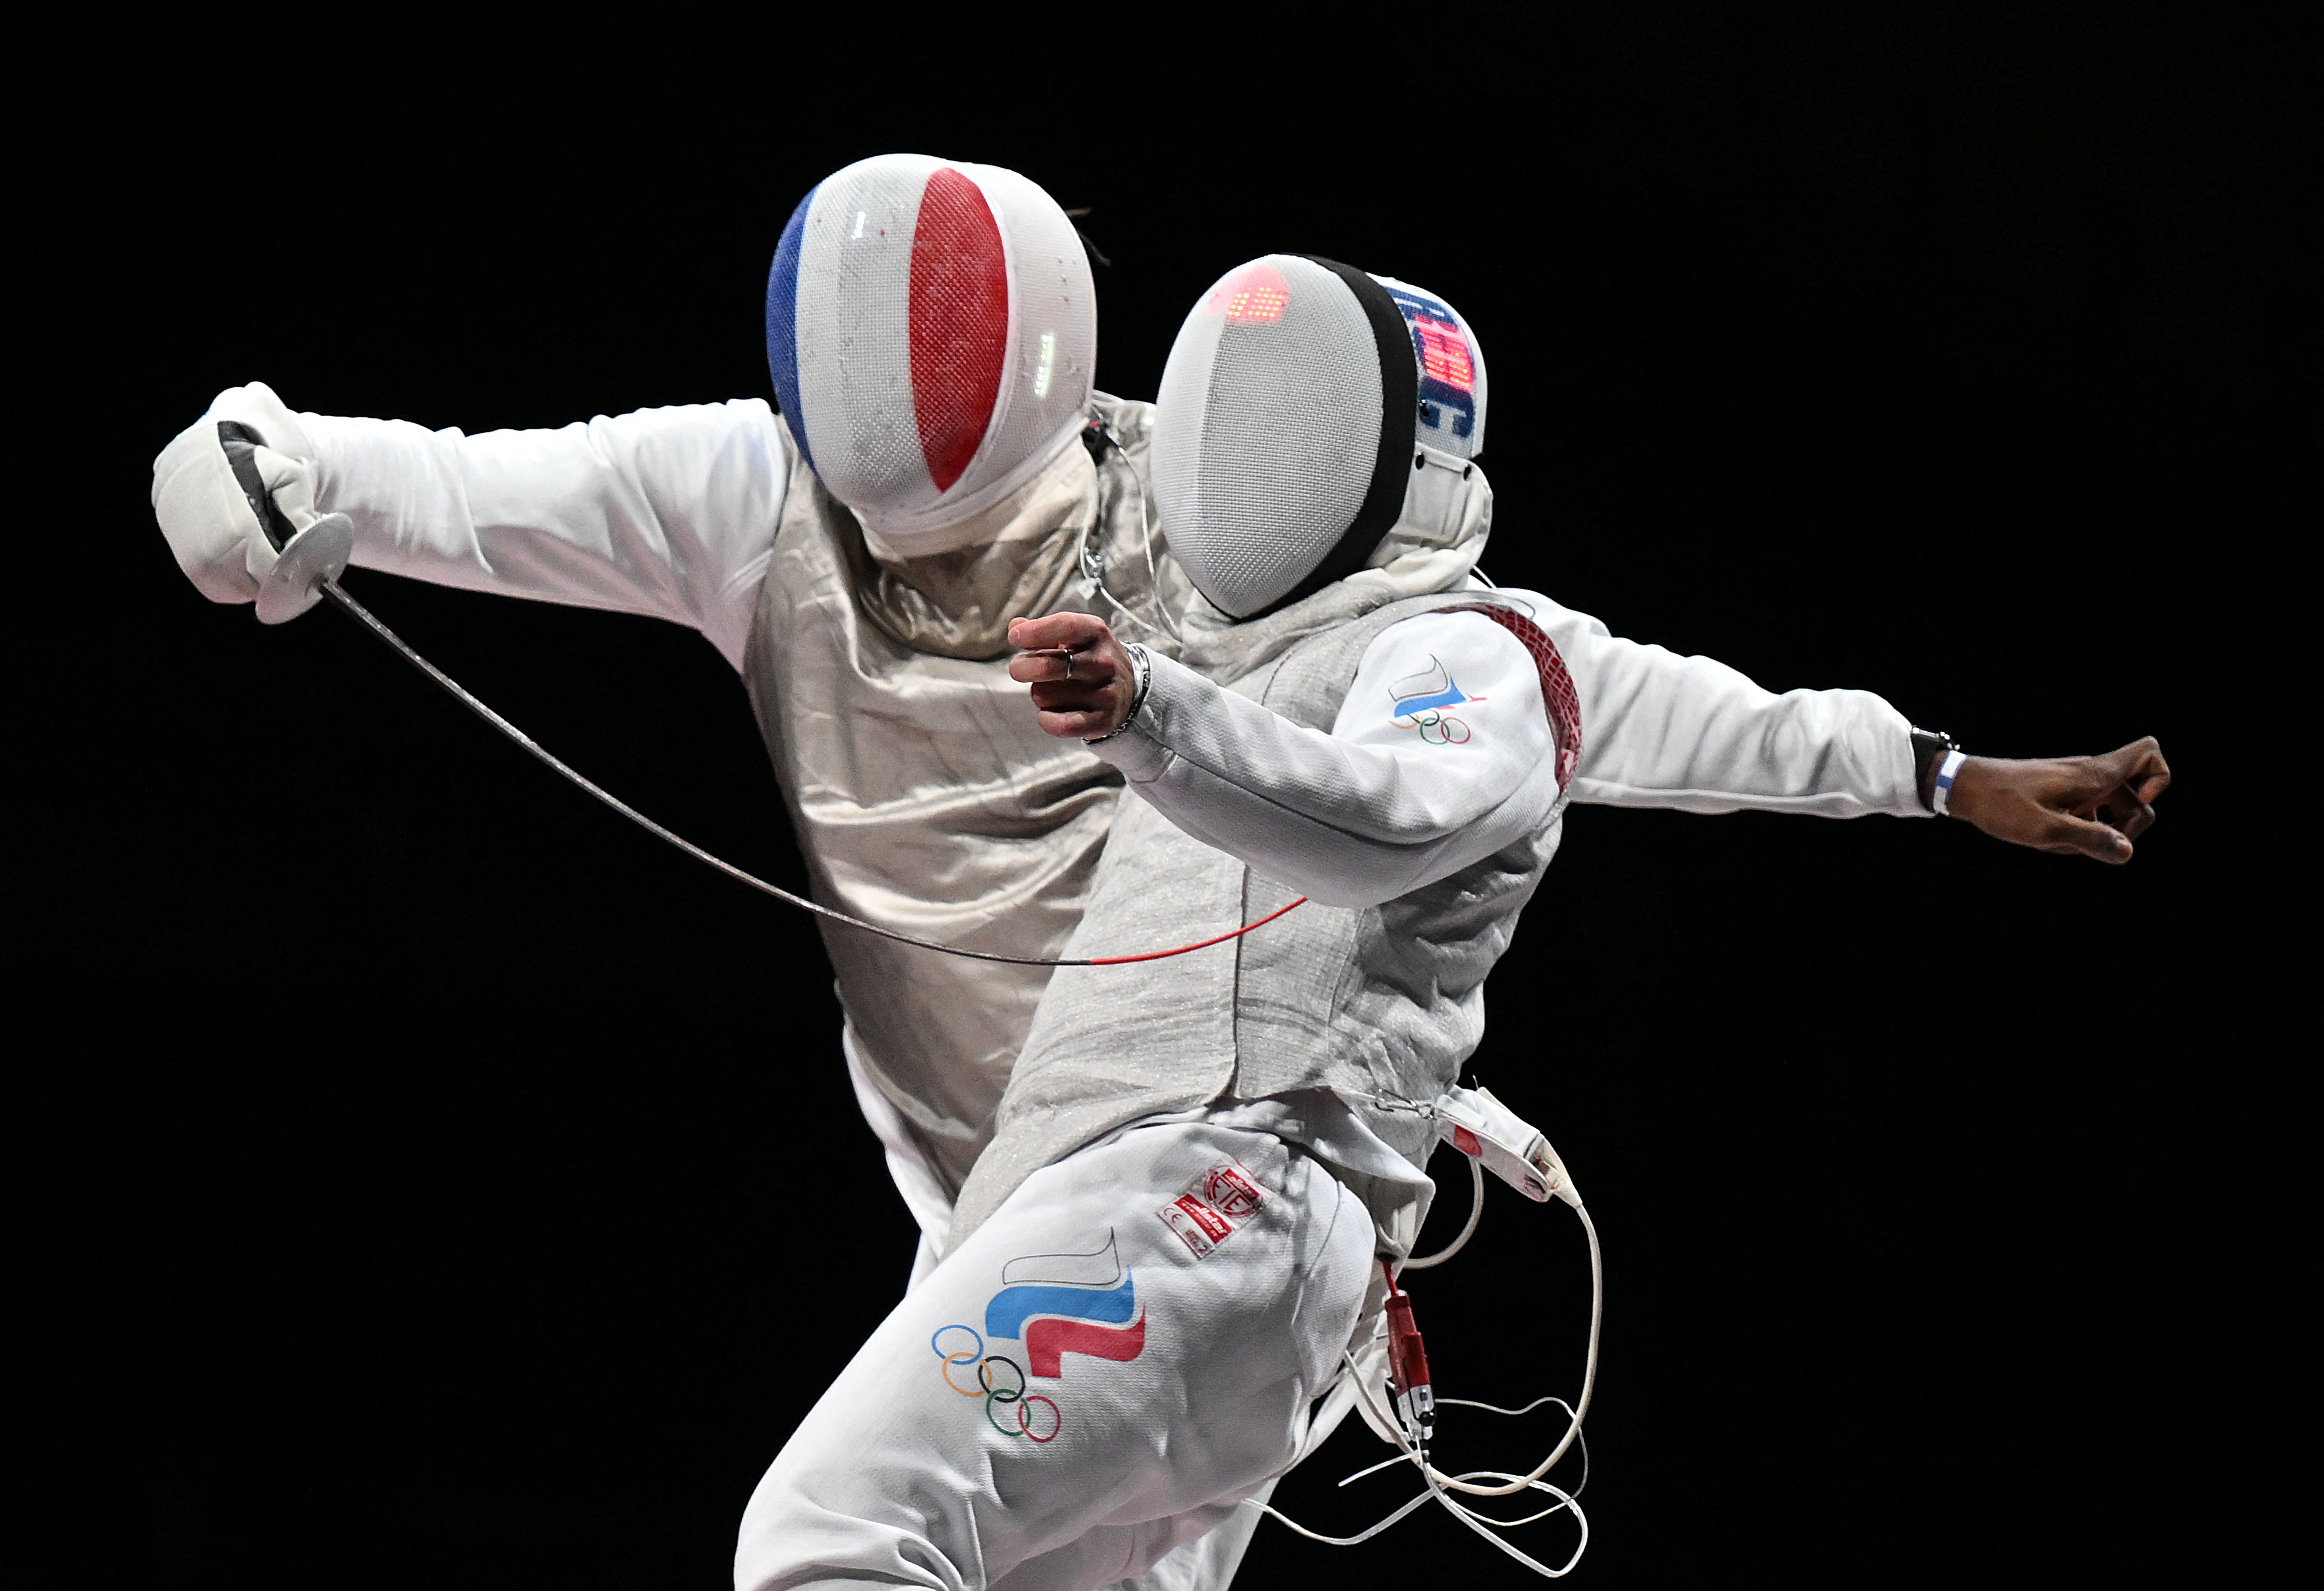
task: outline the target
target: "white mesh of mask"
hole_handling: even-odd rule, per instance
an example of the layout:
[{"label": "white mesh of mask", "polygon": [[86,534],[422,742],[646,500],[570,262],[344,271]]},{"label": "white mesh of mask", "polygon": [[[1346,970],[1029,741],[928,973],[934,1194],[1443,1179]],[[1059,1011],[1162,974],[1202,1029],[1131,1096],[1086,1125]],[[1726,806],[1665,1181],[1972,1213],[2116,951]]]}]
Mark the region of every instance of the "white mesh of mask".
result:
[{"label": "white mesh of mask", "polygon": [[1351,288],[1325,268],[1296,256],[1269,255],[1231,271],[1197,302],[1173,346],[1161,383],[1152,443],[1155,496],[1172,550],[1204,596],[1234,618],[1249,617],[1273,604],[1311,574],[1337,544],[1364,502],[1378,459],[1383,399],[1378,348],[1368,317]]},{"label": "white mesh of mask", "polygon": [[893,154],[859,162],[835,174],[819,187],[803,227],[796,315],[800,403],[817,473],[834,495],[852,505],[906,508],[932,502],[934,495],[915,419],[909,363],[908,299],[911,242],[926,177],[944,162],[924,156]]},{"label": "white mesh of mask", "polygon": [[[803,226],[796,314],[800,402],[817,473],[835,495],[894,541],[950,525],[991,504],[1040,471],[1080,429],[1091,399],[1096,344],[1094,291],[1085,254],[1068,218],[1045,191],[1013,170],[915,155],[886,155],[845,167],[820,185]],[[1009,287],[1008,329],[1001,379],[989,425],[963,474],[941,491],[930,474],[914,403],[910,351],[910,278],[913,241],[928,175],[946,165],[972,179],[985,199],[1001,240]]]}]

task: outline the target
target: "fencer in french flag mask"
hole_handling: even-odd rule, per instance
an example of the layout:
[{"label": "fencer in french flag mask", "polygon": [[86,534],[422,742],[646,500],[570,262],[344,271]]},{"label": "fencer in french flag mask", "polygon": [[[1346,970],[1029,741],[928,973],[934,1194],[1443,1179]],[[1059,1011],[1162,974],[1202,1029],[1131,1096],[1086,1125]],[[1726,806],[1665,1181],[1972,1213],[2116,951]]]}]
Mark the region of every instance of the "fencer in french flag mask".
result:
[{"label": "fencer in french flag mask", "polygon": [[1081,433],[1089,415],[1096,347],[1095,291],[1081,240],[1062,208],[1033,181],[1000,167],[892,153],[864,160],[832,174],[800,202],[781,235],[769,281],[766,315],[769,361],[782,417],[804,458],[833,495],[854,511],[876,546],[900,556],[924,556],[990,539],[991,525],[979,515],[1035,476]]}]

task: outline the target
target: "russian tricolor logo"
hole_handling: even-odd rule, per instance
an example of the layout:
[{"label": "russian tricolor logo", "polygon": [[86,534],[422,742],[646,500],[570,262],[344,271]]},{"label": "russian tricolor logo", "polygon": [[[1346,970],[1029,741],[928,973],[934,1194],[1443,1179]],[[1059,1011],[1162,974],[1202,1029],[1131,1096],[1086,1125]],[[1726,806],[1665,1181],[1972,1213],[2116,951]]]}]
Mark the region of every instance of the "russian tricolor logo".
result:
[{"label": "russian tricolor logo", "polygon": [[[1005,1287],[988,1302],[984,1324],[986,1338],[1015,1338],[1024,1342],[1028,1373],[1035,1377],[1060,1378],[1063,1354],[1074,1353],[1116,1362],[1132,1361],[1144,1351],[1146,1319],[1136,1300],[1134,1274],[1120,1269],[1111,1233],[1106,1247],[1092,1255],[1029,1256],[1012,1262],[1004,1270]],[[1120,1279],[1110,1285],[1090,1285],[1080,1279],[1101,1270]]]}]

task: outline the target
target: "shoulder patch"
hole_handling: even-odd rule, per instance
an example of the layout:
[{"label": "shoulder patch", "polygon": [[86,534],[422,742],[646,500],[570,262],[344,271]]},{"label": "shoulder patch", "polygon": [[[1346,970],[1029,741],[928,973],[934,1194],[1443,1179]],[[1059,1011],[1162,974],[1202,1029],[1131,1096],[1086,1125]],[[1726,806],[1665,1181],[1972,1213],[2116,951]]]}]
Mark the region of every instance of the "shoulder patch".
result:
[{"label": "shoulder patch", "polygon": [[1578,694],[1554,642],[1527,617],[1498,603],[1472,602],[1447,605],[1434,612],[1448,613],[1476,612],[1502,626],[1525,646],[1534,661],[1540,678],[1545,712],[1556,741],[1555,779],[1561,791],[1568,787],[1576,768],[1583,740]]}]

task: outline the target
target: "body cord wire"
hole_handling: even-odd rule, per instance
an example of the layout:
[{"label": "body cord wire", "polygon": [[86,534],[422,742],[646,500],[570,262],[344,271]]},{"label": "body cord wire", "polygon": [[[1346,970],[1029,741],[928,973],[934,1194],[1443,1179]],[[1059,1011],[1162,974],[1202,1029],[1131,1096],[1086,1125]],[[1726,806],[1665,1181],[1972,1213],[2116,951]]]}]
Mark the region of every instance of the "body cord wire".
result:
[{"label": "body cord wire", "polygon": [[749,887],[806,910],[825,920],[909,945],[962,958],[1009,964],[1056,968],[1119,965],[1170,958],[1236,939],[1305,903],[1305,897],[1237,929],[1192,944],[1133,955],[1086,958],[1039,958],[974,950],[935,942],[880,926],[767,882],[706,851],[637,810],[571,768],[418,652],[334,580],[322,581],[319,589],[340,609],[503,736],[571,784],[666,842]]},{"label": "body cord wire", "polygon": [[1439,1265],[1460,1253],[1478,1229],[1484,1200],[1484,1176],[1481,1160],[1475,1156],[1466,1156],[1472,1177],[1471,1208],[1466,1221],[1457,1237],[1444,1248],[1431,1255],[1406,1260],[1398,1269],[1398,1274],[1416,1269],[1425,1269]]}]

